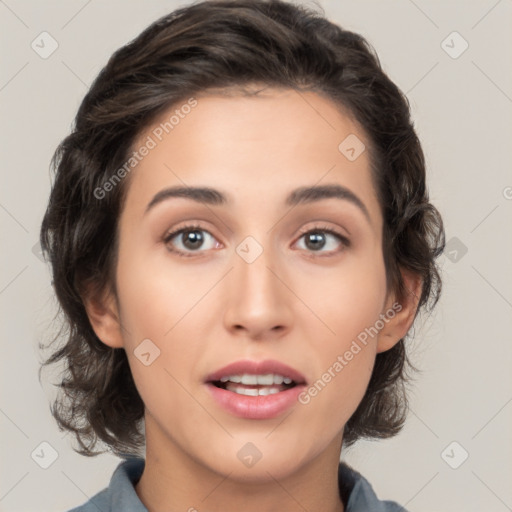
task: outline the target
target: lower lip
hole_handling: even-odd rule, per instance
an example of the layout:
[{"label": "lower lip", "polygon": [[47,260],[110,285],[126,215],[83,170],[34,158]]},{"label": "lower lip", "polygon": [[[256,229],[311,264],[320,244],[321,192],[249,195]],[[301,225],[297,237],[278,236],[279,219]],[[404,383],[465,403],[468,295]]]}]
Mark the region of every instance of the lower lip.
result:
[{"label": "lower lip", "polygon": [[305,385],[296,385],[292,388],[274,394],[261,396],[249,396],[243,395],[217,387],[211,383],[207,383],[207,388],[216,402],[224,409],[230,413],[236,416],[247,419],[268,419],[275,418],[290,408],[298,399],[298,395],[305,389]]}]

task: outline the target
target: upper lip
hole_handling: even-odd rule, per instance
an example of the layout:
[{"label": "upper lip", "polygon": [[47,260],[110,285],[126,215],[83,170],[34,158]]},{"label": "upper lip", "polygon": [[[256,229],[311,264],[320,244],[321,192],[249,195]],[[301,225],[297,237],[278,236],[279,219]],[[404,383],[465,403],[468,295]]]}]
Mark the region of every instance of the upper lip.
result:
[{"label": "upper lip", "polygon": [[241,360],[229,364],[217,370],[206,377],[206,382],[212,382],[219,381],[222,377],[226,377],[234,375],[250,374],[254,375],[275,374],[290,378],[297,384],[305,384],[306,380],[300,372],[289,366],[276,360],[264,360],[260,361],[246,360]]}]

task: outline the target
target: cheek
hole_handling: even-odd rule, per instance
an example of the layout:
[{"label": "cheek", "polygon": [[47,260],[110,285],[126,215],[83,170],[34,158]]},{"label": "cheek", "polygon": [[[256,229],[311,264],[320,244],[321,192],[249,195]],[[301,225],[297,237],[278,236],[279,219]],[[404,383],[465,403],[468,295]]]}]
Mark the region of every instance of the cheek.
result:
[{"label": "cheek", "polygon": [[[376,354],[376,338],[367,337],[365,329],[375,323],[379,311],[378,303],[372,294],[350,294],[338,293],[337,307],[329,306],[329,310],[323,312],[323,317],[335,334],[328,332],[321,336],[309,336],[312,341],[311,352],[315,362],[315,368],[313,380],[298,399],[306,408],[303,418],[312,431],[322,431],[327,438],[336,436],[356,410],[366,391],[373,370]],[[337,297],[333,293],[332,298]]]},{"label": "cheek", "polygon": [[311,404],[318,412],[318,417],[329,418],[330,428],[334,429],[344,424],[353,413],[364,396],[373,368],[376,355],[376,345],[377,337],[368,334],[379,318],[385,298],[386,288],[384,263],[379,250],[352,259],[324,276],[317,276],[315,288],[311,286],[311,280],[305,279],[302,283],[303,294],[307,290],[308,305],[315,315],[307,315],[301,328],[308,333],[307,338],[312,340],[312,350],[317,360],[315,371],[315,380],[303,396],[303,404]]},{"label": "cheek", "polygon": [[[297,293],[300,297],[304,297],[307,305],[314,314],[306,317],[309,322],[314,322],[322,340],[322,347],[328,346],[335,350],[340,350],[360,333],[374,324],[382,311],[386,295],[386,283],[384,262],[381,254],[376,245],[374,250],[363,250],[347,254],[347,258],[338,265],[327,268],[316,269],[314,275],[298,272],[296,277]],[[309,338],[313,340],[318,339],[318,334]]]},{"label": "cheek", "polygon": [[[122,299],[121,308],[121,317],[125,347],[136,386],[143,400],[150,410],[152,404],[157,404],[162,401],[169,404],[174,403],[183,391],[179,384],[185,382],[201,350],[201,337],[194,335],[195,317],[200,309],[197,303],[212,285],[209,283],[199,284],[190,279],[177,276],[175,271],[171,274],[168,268],[155,258],[151,261],[134,251],[130,253],[128,247],[124,253],[125,257],[119,260],[117,273],[119,294]],[[183,402],[182,406],[187,407],[187,401]]]},{"label": "cheek", "polygon": [[146,338],[158,340],[163,342],[172,336],[172,330],[174,326],[192,307],[206,290],[201,291],[202,285],[187,278],[183,278],[183,274],[170,265],[162,248],[147,250],[127,245],[123,249],[123,257],[119,259],[117,271],[118,292],[122,299],[122,310],[124,325],[133,342]]}]

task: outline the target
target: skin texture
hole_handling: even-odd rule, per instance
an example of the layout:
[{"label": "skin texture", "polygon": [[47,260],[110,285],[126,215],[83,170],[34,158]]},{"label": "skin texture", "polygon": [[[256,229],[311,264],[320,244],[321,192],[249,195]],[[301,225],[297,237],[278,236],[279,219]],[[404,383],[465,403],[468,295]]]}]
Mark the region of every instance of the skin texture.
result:
[{"label": "skin texture", "polygon": [[[118,303],[112,294],[86,300],[88,315],[98,337],[110,347],[125,347],[137,388],[146,406],[146,467],[135,491],[149,510],[262,511],[343,511],[338,491],[337,470],[344,427],[365,393],[377,353],[391,348],[411,327],[420,290],[419,279],[403,274],[412,298],[400,300],[402,308],[308,405],[299,404],[272,420],[247,420],[230,415],[214,403],[203,383],[208,374],[239,359],[277,359],[299,370],[311,385],[350,347],[357,335],[375,323],[398,299],[387,292],[382,248],[382,216],[372,183],[367,150],[351,163],[337,148],[350,133],[366,141],[364,132],[328,100],[312,92],[269,89],[257,97],[209,95],[197,96],[198,103],[132,171],[126,202],[119,221],[120,239],[117,273]],[[348,188],[365,203],[370,220],[351,202],[332,198],[290,208],[283,200],[296,187],[337,183]],[[228,206],[209,206],[184,198],[171,198],[144,212],[156,192],[173,185],[208,186],[224,191],[232,201]],[[197,250],[180,234],[167,244],[163,240],[173,229],[200,222],[205,243]],[[334,235],[326,234],[326,246],[316,249],[300,231],[326,227],[338,231],[351,242],[347,248]],[[252,236],[264,250],[254,262],[248,264],[235,250],[247,236]],[[147,337],[162,351],[150,366],[143,365],[133,352]],[[263,457],[250,469],[240,462],[236,454],[248,441],[257,446]],[[139,145],[162,120],[168,119],[175,106],[139,137]],[[171,246],[193,256],[181,257],[169,250]]]}]

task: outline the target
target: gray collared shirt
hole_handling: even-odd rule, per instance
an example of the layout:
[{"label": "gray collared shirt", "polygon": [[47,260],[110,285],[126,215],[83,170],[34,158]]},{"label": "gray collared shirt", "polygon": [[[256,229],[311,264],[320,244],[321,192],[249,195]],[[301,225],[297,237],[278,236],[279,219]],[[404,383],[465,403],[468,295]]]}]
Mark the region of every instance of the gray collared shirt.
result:
[{"label": "gray collared shirt", "polygon": [[[102,490],[81,506],[74,508],[68,512],[148,512],[136,493],[134,487],[141,477],[145,464],[145,460],[137,457],[132,457],[120,462],[113,474],[108,487]],[[405,508],[392,501],[382,501],[378,499],[369,482],[360,474],[344,463],[339,463],[338,478],[340,494],[345,505],[345,512],[407,512]]]}]

